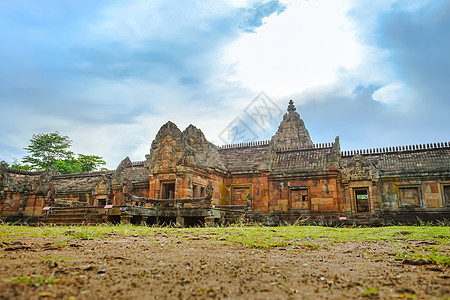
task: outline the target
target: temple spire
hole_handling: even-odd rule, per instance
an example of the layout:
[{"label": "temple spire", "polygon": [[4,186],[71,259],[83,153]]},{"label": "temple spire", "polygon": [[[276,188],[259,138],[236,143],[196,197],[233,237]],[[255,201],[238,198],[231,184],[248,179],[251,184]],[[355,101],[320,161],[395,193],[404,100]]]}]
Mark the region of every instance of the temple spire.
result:
[{"label": "temple spire", "polygon": [[313,143],[311,139],[308,131],[305,126],[304,121],[300,117],[296,110],[293,100],[289,100],[289,104],[287,109],[288,113],[284,114],[283,119],[280,124],[276,133],[272,138],[271,141],[272,144],[278,147],[300,148],[313,146]]},{"label": "temple spire", "polygon": [[296,110],[296,108],[292,99],[289,101],[288,109],[286,110],[290,113],[291,112],[295,112]]}]

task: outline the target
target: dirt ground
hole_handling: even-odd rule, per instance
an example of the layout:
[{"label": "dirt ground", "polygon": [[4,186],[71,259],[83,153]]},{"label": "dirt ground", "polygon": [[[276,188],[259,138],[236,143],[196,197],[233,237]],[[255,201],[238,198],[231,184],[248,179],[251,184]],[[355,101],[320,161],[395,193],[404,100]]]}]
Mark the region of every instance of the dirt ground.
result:
[{"label": "dirt ground", "polygon": [[[336,243],[316,240],[299,245],[265,249],[247,248],[239,244],[220,242],[207,235],[187,234],[181,238],[170,236],[164,232],[159,232],[152,236],[136,236],[132,237],[114,236],[89,240],[54,238],[19,238],[1,243],[0,251],[0,299],[226,299],[427,299],[448,299],[450,295],[450,270],[445,267],[424,261],[405,261],[394,254],[400,246],[389,242],[358,242]],[[424,246],[415,241],[407,243],[413,246]],[[449,247],[444,245],[443,252],[449,253]]]}]

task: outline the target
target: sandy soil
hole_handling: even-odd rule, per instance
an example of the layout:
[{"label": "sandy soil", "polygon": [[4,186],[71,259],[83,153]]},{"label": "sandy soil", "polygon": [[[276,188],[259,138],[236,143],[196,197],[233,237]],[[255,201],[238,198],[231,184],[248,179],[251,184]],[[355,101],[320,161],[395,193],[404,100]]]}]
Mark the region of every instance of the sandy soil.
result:
[{"label": "sandy soil", "polygon": [[[210,299],[387,299],[445,299],[450,296],[450,269],[434,264],[415,265],[394,255],[401,246],[387,242],[364,242],[334,243],[323,241],[306,242],[303,246],[293,246],[269,249],[255,249],[215,240],[206,235],[187,234],[181,238],[171,237],[164,232],[159,232],[153,236],[122,237],[113,235],[106,239],[89,240],[41,238],[24,238],[3,242],[0,247],[0,299]],[[20,277],[32,278],[36,282],[23,282],[7,278]],[[54,278],[57,282],[47,284],[43,278]],[[416,247],[425,242],[408,242]],[[443,252],[449,253],[448,246],[444,246]],[[42,275],[40,283],[38,275]]]}]

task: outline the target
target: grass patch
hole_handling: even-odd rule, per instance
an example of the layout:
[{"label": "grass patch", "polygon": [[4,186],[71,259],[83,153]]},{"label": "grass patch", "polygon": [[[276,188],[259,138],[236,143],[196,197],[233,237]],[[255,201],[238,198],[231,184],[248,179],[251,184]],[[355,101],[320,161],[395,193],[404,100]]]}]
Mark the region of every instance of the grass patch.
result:
[{"label": "grass patch", "polygon": [[378,288],[373,287],[369,288],[362,293],[364,297],[369,297],[369,298],[378,294],[378,292],[382,289]]},{"label": "grass patch", "polygon": [[40,256],[44,259],[52,263],[59,262],[63,261],[72,260],[72,258],[64,257],[50,257]]},{"label": "grass patch", "polygon": [[39,275],[34,274],[29,276],[15,277],[7,278],[3,278],[2,281],[7,282],[13,282],[29,284],[33,286],[38,287],[42,285],[46,285],[50,286],[59,282],[59,280],[54,278],[53,277],[53,273],[49,278],[43,277],[45,276]]},{"label": "grass patch", "polygon": [[396,256],[402,259],[418,260],[422,259],[423,260],[429,260],[436,264],[440,264],[450,266],[450,256],[442,253],[440,247],[425,247],[427,248],[411,249],[397,250]]},{"label": "grass patch", "polygon": [[[397,226],[370,228],[343,228],[316,226],[301,226],[291,225],[275,227],[247,226],[180,228],[158,227],[126,225],[114,225],[106,224],[91,226],[43,226],[39,227],[19,226],[0,224],[0,240],[9,241],[22,237],[45,237],[86,240],[99,239],[108,239],[112,237],[125,237],[129,236],[150,238],[163,236],[179,239],[183,241],[188,241],[195,237],[202,240],[207,239],[220,244],[235,243],[254,248],[265,248],[282,247],[290,245],[299,245],[311,249],[319,249],[322,242],[335,243],[354,241],[381,241],[400,242],[426,240],[442,245],[450,245],[450,226]],[[429,252],[429,256],[442,263],[446,262],[448,258],[437,252]]]}]

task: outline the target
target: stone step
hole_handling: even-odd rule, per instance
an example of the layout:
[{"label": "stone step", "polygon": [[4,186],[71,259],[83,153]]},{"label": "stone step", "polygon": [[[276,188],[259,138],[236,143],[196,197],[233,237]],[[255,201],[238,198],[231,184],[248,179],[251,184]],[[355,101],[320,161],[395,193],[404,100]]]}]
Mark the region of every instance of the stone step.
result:
[{"label": "stone step", "polygon": [[51,215],[51,214],[46,217],[48,218],[68,218],[72,217],[81,218],[98,217],[100,217],[103,215],[99,214],[75,214],[57,215]]},{"label": "stone step", "polygon": [[77,215],[81,216],[90,215],[101,215],[100,213],[91,211],[83,212],[56,212],[52,211],[47,215],[52,216],[68,216]]},{"label": "stone step", "polygon": [[101,207],[72,207],[68,208],[54,207],[49,213],[40,223],[43,224],[59,224],[70,225],[93,224],[97,224],[102,223],[105,221],[102,219],[103,211]]},{"label": "stone step", "polygon": [[71,215],[69,216],[49,216],[44,220],[62,219],[62,220],[67,219],[100,219],[103,217],[99,215],[83,216]]},{"label": "stone step", "polygon": [[97,211],[103,209],[100,207],[95,207],[93,208],[52,208],[51,211],[56,212],[78,212],[93,211]]},{"label": "stone step", "polygon": [[79,218],[73,217],[71,218],[50,218],[42,220],[41,223],[46,224],[71,224],[96,223],[102,223],[104,219],[100,218]]},{"label": "stone step", "polygon": [[44,222],[40,222],[41,225],[80,225],[85,225],[89,224],[92,225],[101,224],[104,222],[92,221],[87,220],[89,221],[82,220],[84,221],[60,221]]},{"label": "stone step", "polygon": [[52,210],[48,212],[52,215],[59,215],[78,214],[86,214],[90,213],[97,214],[104,212],[96,209],[88,210],[56,210],[52,209]]}]

